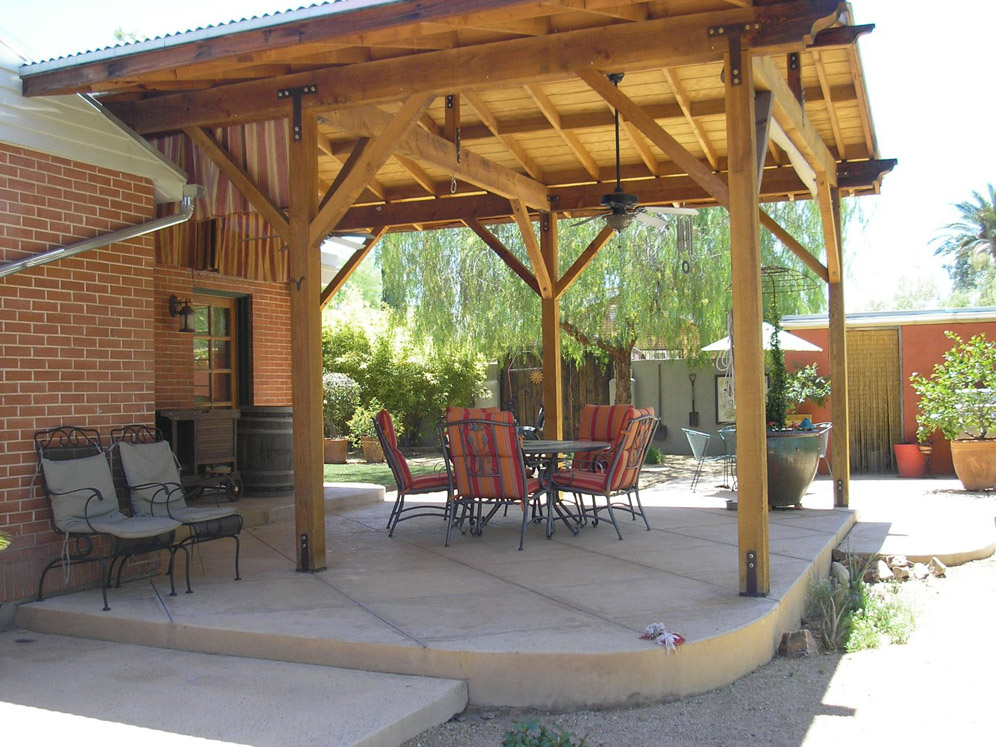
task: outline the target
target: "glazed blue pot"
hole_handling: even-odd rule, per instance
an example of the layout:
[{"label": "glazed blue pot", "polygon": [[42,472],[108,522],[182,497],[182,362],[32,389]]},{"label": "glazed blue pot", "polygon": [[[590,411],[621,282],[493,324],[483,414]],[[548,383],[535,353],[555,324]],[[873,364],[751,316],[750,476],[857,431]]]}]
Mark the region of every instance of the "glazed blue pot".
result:
[{"label": "glazed blue pot", "polygon": [[767,436],[767,461],[768,501],[769,507],[782,508],[799,505],[815,477],[819,461],[820,433],[816,431],[768,431]]}]

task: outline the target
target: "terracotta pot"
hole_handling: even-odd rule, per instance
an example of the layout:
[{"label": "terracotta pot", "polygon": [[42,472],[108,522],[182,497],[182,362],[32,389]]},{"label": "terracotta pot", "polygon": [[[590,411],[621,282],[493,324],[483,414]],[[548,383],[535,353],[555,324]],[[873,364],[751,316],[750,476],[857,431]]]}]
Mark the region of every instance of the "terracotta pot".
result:
[{"label": "terracotta pot", "polygon": [[361,443],[361,448],[365,459],[367,463],[385,462],[385,456],[378,439],[374,438],[368,438],[364,437],[360,439]]},{"label": "terracotta pot", "polygon": [[327,464],[345,464],[348,448],[348,439],[344,438],[324,438],[324,462]]},{"label": "terracotta pot", "polygon": [[996,488],[996,438],[985,440],[952,440],[951,445],[951,452],[953,465],[957,476],[966,490],[975,491]]},{"label": "terracotta pot", "polygon": [[925,459],[918,444],[896,444],[893,446],[900,478],[923,478],[925,471]]}]

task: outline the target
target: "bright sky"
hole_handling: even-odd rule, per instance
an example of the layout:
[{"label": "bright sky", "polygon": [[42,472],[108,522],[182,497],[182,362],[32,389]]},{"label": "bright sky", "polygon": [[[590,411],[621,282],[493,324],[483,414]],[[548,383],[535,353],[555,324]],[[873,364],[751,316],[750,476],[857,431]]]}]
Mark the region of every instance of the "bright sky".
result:
[{"label": "bright sky", "polygon": [[[856,23],[876,23],[876,29],[859,42],[881,156],[899,158],[899,166],[884,179],[882,195],[860,199],[869,223],[862,235],[852,235],[847,302],[848,310],[859,311],[873,300],[889,300],[895,291],[921,277],[935,279],[946,293],[947,279],[930,243],[944,225],[956,217],[951,204],[969,199],[973,191],[984,191],[987,184],[996,180],[996,144],[993,137],[993,109],[991,85],[991,34],[996,25],[996,3],[973,0],[949,0],[942,5],[924,0],[852,0]],[[115,28],[145,36],[155,36],[284,9],[278,0],[173,0],[156,4],[123,0],[0,0],[0,27],[38,60],[114,45]]]}]

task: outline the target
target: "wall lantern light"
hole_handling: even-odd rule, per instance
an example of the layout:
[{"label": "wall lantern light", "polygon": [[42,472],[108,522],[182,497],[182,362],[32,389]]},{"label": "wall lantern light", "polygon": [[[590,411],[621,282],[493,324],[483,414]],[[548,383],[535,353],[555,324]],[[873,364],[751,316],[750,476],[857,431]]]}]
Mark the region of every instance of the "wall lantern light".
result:
[{"label": "wall lantern light", "polygon": [[194,312],[190,299],[179,299],[175,294],[170,296],[169,301],[169,312],[171,317],[181,316],[183,322],[179,331],[185,333],[194,333],[192,323]]}]

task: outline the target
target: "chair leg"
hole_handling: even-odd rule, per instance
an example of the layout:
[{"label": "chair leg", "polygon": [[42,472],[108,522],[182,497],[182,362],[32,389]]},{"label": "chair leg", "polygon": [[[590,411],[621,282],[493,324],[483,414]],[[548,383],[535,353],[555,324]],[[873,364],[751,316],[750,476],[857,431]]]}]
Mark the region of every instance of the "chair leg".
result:
[{"label": "chair leg", "polygon": [[698,459],[696,467],[692,481],[692,491],[695,492],[698,484],[703,464],[703,459]]},{"label": "chair leg", "polygon": [[524,539],[527,525],[529,522],[529,512],[526,505],[521,503],[522,515],[522,520],[520,532],[520,540],[519,551],[523,551]]},{"label": "chair leg", "polygon": [[621,542],[623,538],[620,530],[616,521],[612,505],[611,498],[609,495],[605,495],[607,506],[606,506],[609,518],[617,533],[618,538]]},{"label": "chair leg", "polygon": [[387,527],[389,530],[389,537],[393,537],[393,533],[400,518],[401,514],[404,509],[404,504],[405,496],[403,490],[398,490],[398,496],[395,502],[394,507],[388,521]]},{"label": "chair leg", "polygon": [[240,581],[241,579],[239,566],[240,550],[240,540],[238,535],[232,535],[233,539],[234,539],[236,544],[235,559],[235,579],[233,580]]},{"label": "chair leg", "polygon": [[[647,531],[651,531],[651,527],[643,509],[639,494],[638,486],[633,492],[635,496],[638,509],[640,515],[643,519],[646,525]],[[632,507],[632,497],[630,497],[630,504]],[[635,513],[633,518],[635,521]]]}]

